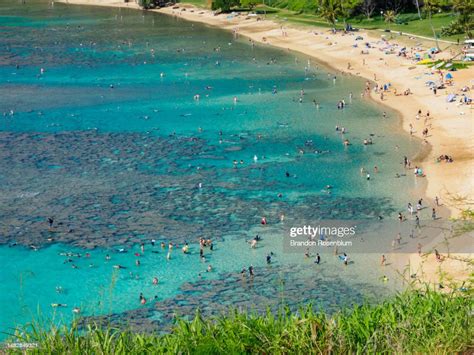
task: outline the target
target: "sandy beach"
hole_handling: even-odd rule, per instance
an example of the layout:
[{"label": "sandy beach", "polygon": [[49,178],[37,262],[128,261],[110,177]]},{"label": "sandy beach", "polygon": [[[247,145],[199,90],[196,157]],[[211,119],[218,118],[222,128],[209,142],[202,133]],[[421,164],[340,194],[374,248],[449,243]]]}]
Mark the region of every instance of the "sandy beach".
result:
[{"label": "sandy beach", "polygon": [[[474,131],[472,106],[446,102],[448,94],[459,93],[462,87],[472,88],[474,84],[474,67],[454,72],[453,84],[434,94],[425,84],[428,80],[437,81],[439,77],[435,70],[423,65],[415,65],[414,59],[397,56],[396,51],[392,54],[385,54],[383,49],[389,44],[396,45],[396,41],[388,40],[389,33],[361,32],[346,34],[333,34],[327,29],[312,27],[297,28],[254,17],[223,14],[215,16],[211,11],[195,8],[189,5],[181,4],[178,9],[169,7],[156,10],[151,10],[192,21],[199,22],[225,29],[258,42],[306,54],[335,69],[344,75],[358,75],[382,86],[389,83],[391,87],[384,95],[383,99],[372,90],[371,98],[399,112],[402,118],[404,129],[409,133],[411,124],[414,137],[422,138],[430,147],[429,154],[414,158],[414,164],[419,164],[424,170],[427,180],[427,196],[433,199],[437,196],[445,207],[449,208],[452,216],[456,217],[462,209],[469,208],[473,203],[474,149]],[[140,8],[134,3],[126,3],[114,0],[61,0],[66,3],[131,8]],[[454,163],[438,163],[436,158],[446,154],[453,157]],[[375,42],[374,48],[367,49],[368,54],[362,54],[362,44],[368,41]],[[450,58],[449,50],[435,56],[440,59]],[[361,36],[365,39],[359,42],[357,48],[353,47],[356,36]],[[425,127],[429,129],[428,137],[422,137],[422,132]],[[401,94],[408,89],[413,93],[407,96]],[[416,120],[418,110],[422,110],[422,115]],[[381,40],[382,36],[387,37],[387,42]],[[428,110],[430,118],[425,121]],[[400,49],[406,44],[399,44]],[[415,51],[422,53],[421,49]]]},{"label": "sandy beach", "polygon": [[[433,45],[426,41],[421,45],[416,45],[417,40],[404,37],[390,38],[390,33],[361,31],[346,34],[339,32],[335,34],[326,28],[290,25],[243,14],[228,14],[214,15],[211,11],[197,8],[185,4],[154,10],[164,14],[221,28],[253,41],[308,55],[336,70],[336,75],[357,75],[370,81],[370,95],[372,99],[399,112],[404,129],[415,138],[422,139],[427,148],[423,154],[413,158],[412,164],[422,168],[427,180],[426,195],[433,200],[438,197],[441,205],[447,208],[448,214],[443,214],[442,218],[459,216],[461,211],[473,207],[474,154],[474,130],[472,105],[460,104],[459,99],[463,88],[468,88],[467,94],[470,98],[474,85],[474,67],[452,72],[453,80],[435,94],[426,85],[426,81],[437,81],[446,76],[446,71],[440,73],[428,66],[415,64],[415,53],[423,54]],[[433,257],[423,257],[415,254],[405,256],[394,263],[407,265],[408,261],[415,271],[423,264],[423,279],[436,283],[440,263]],[[455,279],[469,276],[469,270],[463,260],[472,255],[459,254],[442,262],[444,270],[453,270]],[[60,0],[69,4],[96,5],[138,9],[138,4],[111,0]],[[444,43],[442,52],[435,55],[436,60],[451,58],[454,47]],[[450,155],[454,162],[437,161],[438,156]],[[398,56],[399,49],[407,46],[407,57]],[[458,94],[456,101],[447,103],[447,97],[451,94]],[[375,84],[380,88],[389,83],[388,91],[374,90]],[[464,243],[473,243],[469,235],[464,239]],[[428,135],[423,135],[423,129],[428,129]],[[362,36],[363,40],[356,41],[356,36]],[[409,95],[402,94],[407,90],[411,91]],[[365,46],[365,42],[370,42],[370,48]],[[392,259],[399,259],[395,254]]]}]

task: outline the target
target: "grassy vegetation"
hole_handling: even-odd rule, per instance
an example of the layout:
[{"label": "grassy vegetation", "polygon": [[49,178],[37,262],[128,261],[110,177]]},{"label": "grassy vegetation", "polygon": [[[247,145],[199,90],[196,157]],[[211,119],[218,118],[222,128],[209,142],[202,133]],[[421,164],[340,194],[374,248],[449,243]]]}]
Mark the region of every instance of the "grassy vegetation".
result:
[{"label": "grassy vegetation", "polygon": [[469,67],[474,64],[474,63],[471,62],[453,61],[448,64],[450,64],[449,68],[447,67],[448,63],[447,61],[439,60],[434,61],[428,60],[424,60],[417,63],[419,65],[423,65],[427,66],[432,67],[436,66],[436,68],[441,69],[457,69],[455,70],[465,69]]},{"label": "grassy vegetation", "polygon": [[[399,31],[413,34],[432,38],[433,34],[432,30],[427,19],[420,20],[415,14],[406,14],[404,15],[400,15],[396,18],[398,23],[390,24],[390,26],[382,20],[381,16],[378,16],[370,20],[360,17],[350,21],[356,26],[367,29],[388,29],[399,32]],[[447,40],[455,40],[458,38],[462,39],[463,35],[447,36],[441,36],[441,28],[448,26],[450,22],[454,20],[454,15],[447,13],[438,14],[432,16],[432,24],[439,38]]]},{"label": "grassy vegetation", "polygon": [[[353,18],[347,20],[353,27],[372,30],[384,30],[389,29],[394,32],[402,32],[432,38],[433,33],[427,19],[420,20],[416,14],[402,14],[397,17],[397,23],[387,24],[381,16],[375,16],[370,19],[360,16]],[[281,9],[259,6],[256,10],[266,12],[268,16],[293,23],[308,25],[327,27],[333,27],[326,21],[315,14],[303,12],[297,12]],[[448,26],[450,22],[454,19],[453,15],[445,13],[433,15],[432,23],[439,39],[446,40],[455,41],[459,38],[462,43],[465,35],[441,36],[441,28]],[[335,27],[342,29],[344,24],[340,21]]]},{"label": "grassy vegetation", "polygon": [[[316,13],[315,2],[297,1],[290,4],[284,1],[279,2],[268,2],[271,6],[260,4],[254,9],[257,13],[266,14],[267,18],[302,25],[308,25],[324,27],[334,27]],[[390,25],[386,23],[381,14],[374,14],[372,18],[368,19],[361,15],[348,19],[347,22],[358,28],[374,30],[382,30],[389,29],[395,32],[402,32],[432,38],[433,34],[428,19],[424,18],[420,20],[417,13],[397,14],[396,22]],[[464,41],[464,35],[443,36],[441,33],[441,27],[447,27],[455,18],[454,14],[450,13],[440,13],[432,15],[432,23],[439,39],[453,41]],[[207,0],[186,0],[182,3],[189,3],[202,8],[210,8],[210,2]],[[343,29],[343,22],[339,21],[336,25],[336,28]]]},{"label": "grassy vegetation", "polygon": [[172,332],[164,335],[142,334],[110,328],[104,329],[92,326],[83,332],[76,327],[45,329],[34,325],[16,333],[15,342],[38,342],[38,348],[27,352],[42,354],[108,354],[179,353],[183,354],[254,353],[268,354],[295,353],[307,354],[316,353],[454,353],[474,350],[474,328],[472,324],[472,312],[473,300],[471,291],[443,294],[428,290],[422,291],[411,290],[379,305],[364,305],[329,316],[323,313],[315,313],[308,308],[297,313],[284,312],[276,317],[270,313],[263,316],[242,314],[237,312],[215,319],[204,320],[199,314],[191,321],[178,320]]},{"label": "grassy vegetation", "polygon": [[182,1],[182,2],[187,4],[191,4],[197,7],[202,8],[210,8],[211,6],[211,1],[205,0],[185,0],[187,1]]}]

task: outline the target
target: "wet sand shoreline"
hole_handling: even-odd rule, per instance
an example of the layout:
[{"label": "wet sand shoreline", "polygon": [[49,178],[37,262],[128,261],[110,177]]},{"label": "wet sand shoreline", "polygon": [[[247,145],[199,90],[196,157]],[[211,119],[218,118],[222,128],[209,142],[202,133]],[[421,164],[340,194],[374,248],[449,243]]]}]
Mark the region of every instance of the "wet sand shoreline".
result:
[{"label": "wet sand shoreline", "polygon": [[[193,21],[233,32],[252,41],[273,46],[307,55],[345,75],[353,75],[365,78],[370,82],[372,89],[374,81],[381,86],[386,83],[390,83],[390,88],[382,98],[372,90],[368,96],[377,103],[385,105],[399,114],[403,128],[408,132],[412,130],[413,137],[424,142],[422,148],[413,159],[413,163],[421,166],[426,174],[426,194],[432,206],[435,197],[439,197],[442,205],[448,212],[441,212],[443,218],[459,216],[461,210],[469,207],[473,190],[474,155],[473,150],[474,132],[472,122],[473,112],[469,106],[458,106],[446,103],[445,98],[449,93],[458,92],[461,87],[470,85],[469,78],[474,77],[474,67],[453,73],[456,83],[435,95],[423,84],[428,80],[434,80],[437,75],[433,70],[425,66],[417,65],[411,60],[384,52],[383,48],[388,42],[393,43],[391,39],[387,42],[375,37],[379,33],[362,31],[352,34],[333,34],[325,28],[311,27],[302,28],[263,19],[251,18],[245,16],[224,14],[216,16],[210,11],[196,8],[190,5],[180,4],[179,7],[151,10],[186,20]],[[125,3],[114,0],[61,0],[69,4],[106,6],[135,9],[140,9],[135,3]],[[362,47],[354,48],[355,35],[365,38],[359,44],[369,41],[376,41],[378,45],[369,49],[367,54],[361,54]],[[446,154],[454,157],[454,163],[435,162],[437,157]],[[424,116],[428,110],[431,118],[424,123],[425,117],[415,118],[419,109]],[[428,137],[423,137],[421,133],[426,126],[430,132]],[[450,57],[447,51],[436,56],[440,59]],[[399,95],[408,88],[412,91],[410,95]],[[463,197],[464,201],[453,202],[456,197]],[[402,257],[406,266],[407,257]],[[386,32],[379,35],[387,36]]]}]

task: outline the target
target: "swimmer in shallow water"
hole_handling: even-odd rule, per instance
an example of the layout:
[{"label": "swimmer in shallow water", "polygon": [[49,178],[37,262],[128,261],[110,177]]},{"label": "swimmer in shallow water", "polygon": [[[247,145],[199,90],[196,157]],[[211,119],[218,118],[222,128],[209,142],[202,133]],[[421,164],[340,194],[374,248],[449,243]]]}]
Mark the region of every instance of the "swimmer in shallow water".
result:
[{"label": "swimmer in shallow water", "polygon": [[185,242],[185,244],[182,249],[183,253],[186,254],[189,252],[189,247],[187,242]]}]

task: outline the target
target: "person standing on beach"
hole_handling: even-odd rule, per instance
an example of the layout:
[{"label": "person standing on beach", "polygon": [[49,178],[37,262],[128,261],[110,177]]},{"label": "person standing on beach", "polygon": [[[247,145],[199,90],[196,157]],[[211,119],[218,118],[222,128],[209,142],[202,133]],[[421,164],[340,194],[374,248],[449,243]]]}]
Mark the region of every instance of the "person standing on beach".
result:
[{"label": "person standing on beach", "polygon": [[400,245],[401,243],[402,238],[400,233],[398,233],[396,239],[397,244]]}]

